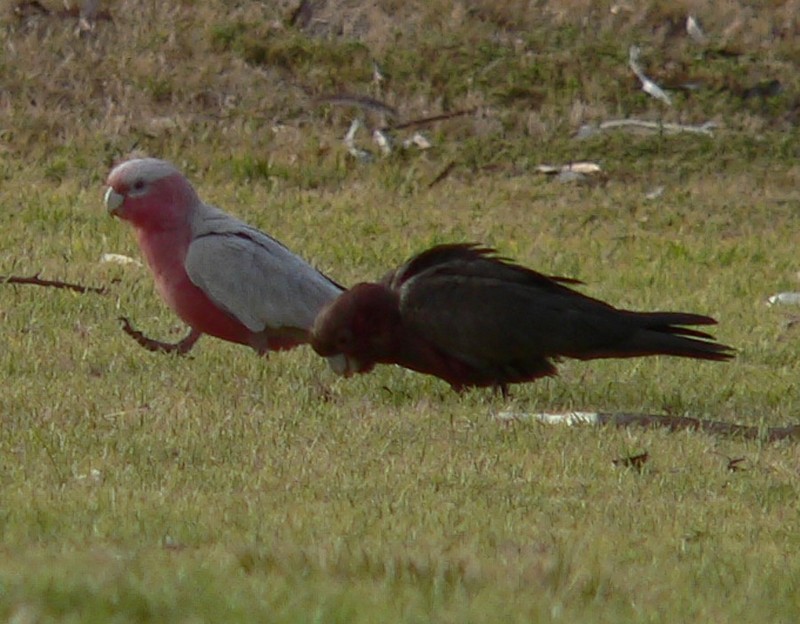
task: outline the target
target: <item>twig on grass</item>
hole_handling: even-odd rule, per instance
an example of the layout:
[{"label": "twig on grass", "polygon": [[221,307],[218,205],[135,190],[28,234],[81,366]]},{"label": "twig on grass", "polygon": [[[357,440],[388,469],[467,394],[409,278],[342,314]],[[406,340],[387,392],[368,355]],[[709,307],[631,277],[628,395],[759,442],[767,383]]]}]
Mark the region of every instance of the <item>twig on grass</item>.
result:
[{"label": "twig on grass", "polygon": [[[324,104],[343,106],[350,106],[380,114],[383,118],[382,125],[373,126],[371,130],[372,139],[377,143],[384,156],[392,154],[394,145],[393,132],[423,127],[433,123],[471,114],[475,112],[476,108],[461,110],[400,122],[395,121],[398,116],[398,111],[388,104],[373,97],[344,93],[339,93],[315,97],[312,102],[317,105]],[[355,144],[355,135],[363,124],[361,118],[355,117],[352,122],[343,140],[351,156],[362,162],[370,162],[374,160],[374,156],[370,151],[362,149]],[[413,147],[423,150],[429,149],[432,145],[431,141],[417,131],[412,137],[403,141],[402,146],[407,149]]]},{"label": "twig on grass", "polygon": [[0,276],[0,282],[10,284],[33,285],[69,290],[83,294],[86,293],[107,294],[107,287],[86,286],[79,284],[71,283],[58,280],[47,280],[39,277],[40,273],[37,273],[30,277],[12,276]]},{"label": "twig on grass", "polygon": [[435,122],[449,120],[455,118],[472,114],[477,111],[477,108],[460,110],[412,120],[400,123],[389,125],[380,129],[385,131],[390,130],[398,130],[421,127]]},{"label": "twig on grass", "polygon": [[20,0],[13,8],[14,14],[21,20],[36,16],[53,17],[61,19],[79,19],[79,31],[92,30],[96,21],[113,21],[110,13],[106,10],[99,10],[99,0],[83,0],[80,6],[76,5],[70,6],[65,4],[65,8],[56,10],[50,9],[37,0]]},{"label": "twig on grass", "polygon": [[303,29],[310,23],[313,16],[314,7],[310,0],[301,0],[300,4],[293,10],[289,16],[288,21],[289,25]]},{"label": "twig on grass", "polygon": [[641,472],[649,458],[649,454],[645,451],[643,453],[626,457],[613,459],[612,462],[615,466],[626,467],[632,468],[638,472]]},{"label": "twig on grass", "polygon": [[393,107],[383,102],[372,97],[345,93],[317,96],[314,101],[315,104],[326,104],[342,106],[351,106],[383,114],[390,118],[396,118],[398,114],[397,110]]},{"label": "twig on grass", "polygon": [[716,454],[724,458],[727,462],[727,470],[731,472],[742,471],[746,469],[741,465],[748,460],[744,457],[738,457],[732,458],[716,451],[712,451]]},{"label": "twig on grass", "polygon": [[438,173],[435,177],[428,185],[429,189],[433,187],[439,183],[447,177],[452,171],[456,165],[456,161],[450,161],[444,168],[443,170]]}]

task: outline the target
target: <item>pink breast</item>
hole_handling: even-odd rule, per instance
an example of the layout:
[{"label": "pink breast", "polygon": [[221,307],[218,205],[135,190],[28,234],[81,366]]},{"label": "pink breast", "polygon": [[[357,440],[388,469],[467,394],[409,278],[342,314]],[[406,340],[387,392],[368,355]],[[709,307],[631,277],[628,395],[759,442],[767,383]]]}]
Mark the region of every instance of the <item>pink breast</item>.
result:
[{"label": "pink breast", "polygon": [[174,310],[183,321],[197,330],[225,340],[248,345],[252,343],[254,334],[250,330],[231,315],[220,308],[199,288],[192,283],[185,269],[184,263],[189,240],[175,240],[175,232],[147,233],[137,230],[139,245],[151,269],[158,292],[170,308]]}]

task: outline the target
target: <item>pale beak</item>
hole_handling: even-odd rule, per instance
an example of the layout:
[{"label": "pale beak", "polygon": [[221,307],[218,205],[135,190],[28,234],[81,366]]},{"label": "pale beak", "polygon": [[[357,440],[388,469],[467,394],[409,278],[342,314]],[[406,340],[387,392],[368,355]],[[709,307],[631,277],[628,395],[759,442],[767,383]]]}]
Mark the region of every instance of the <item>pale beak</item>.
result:
[{"label": "pale beak", "polygon": [[348,377],[358,371],[358,362],[347,357],[345,354],[340,353],[326,358],[331,369],[338,375]]},{"label": "pale beak", "polygon": [[116,215],[124,200],[124,196],[121,194],[116,192],[112,187],[108,187],[104,196],[104,202],[110,215]]}]

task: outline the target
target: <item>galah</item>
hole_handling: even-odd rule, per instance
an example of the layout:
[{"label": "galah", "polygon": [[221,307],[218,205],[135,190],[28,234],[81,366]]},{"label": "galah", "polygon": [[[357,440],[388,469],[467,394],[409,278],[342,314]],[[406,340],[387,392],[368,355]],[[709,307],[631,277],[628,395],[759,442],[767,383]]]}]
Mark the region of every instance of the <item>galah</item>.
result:
[{"label": "galah", "polygon": [[[171,164],[163,160],[146,158],[130,160],[117,165],[108,176],[105,203],[110,214],[129,222],[134,228],[140,249],[154,277],[156,288],[163,299],[192,330],[185,340],[174,346],[186,353],[203,333],[225,340],[249,346],[261,354],[271,350],[288,349],[308,341],[310,327],[321,308],[340,294],[343,288],[308,264],[275,239],[200,199],[190,182]],[[142,338],[139,343],[164,344]]]},{"label": "galah", "polygon": [[709,316],[679,312],[638,312],[622,310],[578,292],[567,285],[581,283],[571,279],[547,276],[498,257],[494,250],[473,244],[447,244],[430,248],[384,276],[378,283],[359,283],[323,308],[311,331],[311,346],[322,356],[344,355],[337,372],[345,375],[368,372],[378,363],[392,363],[446,380],[456,391],[469,387],[496,386],[506,393],[507,384],[525,382],[557,374],[553,362],[563,357],[580,359],[619,358],[655,355],[669,355],[710,360],[728,360],[733,356],[731,348],[713,341],[712,335],[683,326],[716,324]]}]

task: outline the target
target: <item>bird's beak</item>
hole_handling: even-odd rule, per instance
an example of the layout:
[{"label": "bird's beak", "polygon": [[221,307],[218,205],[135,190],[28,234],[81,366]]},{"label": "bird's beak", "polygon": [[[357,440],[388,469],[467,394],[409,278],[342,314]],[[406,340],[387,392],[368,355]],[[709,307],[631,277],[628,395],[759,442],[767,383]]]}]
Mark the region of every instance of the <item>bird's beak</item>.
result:
[{"label": "bird's beak", "polygon": [[330,367],[337,375],[349,377],[359,370],[359,362],[341,353],[335,355],[327,357],[327,360]]},{"label": "bird's beak", "polygon": [[124,196],[113,189],[113,187],[108,187],[104,196],[104,200],[107,210],[110,215],[116,216],[118,210],[121,206],[124,200]]}]

